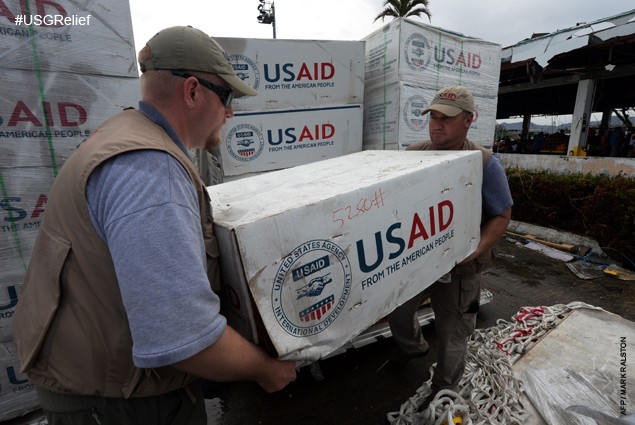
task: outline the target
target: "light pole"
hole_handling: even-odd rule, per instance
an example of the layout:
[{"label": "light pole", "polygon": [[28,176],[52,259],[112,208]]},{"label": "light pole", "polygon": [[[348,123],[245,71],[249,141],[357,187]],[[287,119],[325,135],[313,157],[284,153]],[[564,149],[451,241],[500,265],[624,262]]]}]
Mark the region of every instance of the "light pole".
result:
[{"label": "light pole", "polygon": [[[258,10],[260,14],[257,18],[259,23],[266,24],[272,24],[273,30],[273,38],[276,39],[275,9],[273,0],[270,4],[265,0],[259,0],[260,4],[258,6]],[[266,7],[269,5],[269,8]]]}]

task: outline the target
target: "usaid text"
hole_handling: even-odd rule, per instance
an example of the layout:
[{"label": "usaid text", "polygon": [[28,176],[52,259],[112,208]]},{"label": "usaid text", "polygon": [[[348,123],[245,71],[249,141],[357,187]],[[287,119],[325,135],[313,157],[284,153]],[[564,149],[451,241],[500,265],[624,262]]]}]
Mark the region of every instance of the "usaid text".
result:
[{"label": "usaid text", "polygon": [[[415,212],[406,225],[410,228],[407,240],[400,236],[403,222],[397,222],[389,226],[383,231],[375,231],[373,243],[360,238],[356,243],[359,268],[363,273],[370,273],[377,269],[384,261],[387,253],[387,259],[392,260],[402,255],[405,250],[412,250],[418,240],[425,242],[449,228],[453,222],[454,212],[454,204],[449,200],[444,200],[430,207],[424,212]],[[429,249],[434,248],[434,243]]]}]

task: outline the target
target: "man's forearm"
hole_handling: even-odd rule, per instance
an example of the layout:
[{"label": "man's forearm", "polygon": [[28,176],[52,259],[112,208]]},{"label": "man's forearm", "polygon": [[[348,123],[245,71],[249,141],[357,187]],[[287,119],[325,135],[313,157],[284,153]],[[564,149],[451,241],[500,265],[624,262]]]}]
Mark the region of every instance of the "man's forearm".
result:
[{"label": "man's forearm", "polygon": [[509,208],[500,214],[487,221],[481,228],[480,241],[475,251],[462,262],[463,264],[472,260],[493,247],[500,238],[505,232],[511,220],[511,208]]},{"label": "man's forearm", "polygon": [[511,208],[508,208],[499,215],[494,217],[486,222],[481,229],[481,239],[479,245],[479,250],[481,253],[493,247],[496,243],[504,234],[511,220]]},{"label": "man's forearm", "polygon": [[289,361],[282,361],[272,358],[258,346],[246,340],[232,328],[228,326],[218,341],[197,354],[173,365],[177,369],[208,380],[222,382],[247,380],[256,382],[267,392],[278,391],[295,379],[295,362]]},{"label": "man's forearm", "polygon": [[255,376],[265,367],[270,359],[263,350],[246,340],[234,330],[228,326],[222,336],[212,345],[195,355],[174,365],[177,368],[183,371],[206,379],[223,382],[227,381],[254,380]]}]

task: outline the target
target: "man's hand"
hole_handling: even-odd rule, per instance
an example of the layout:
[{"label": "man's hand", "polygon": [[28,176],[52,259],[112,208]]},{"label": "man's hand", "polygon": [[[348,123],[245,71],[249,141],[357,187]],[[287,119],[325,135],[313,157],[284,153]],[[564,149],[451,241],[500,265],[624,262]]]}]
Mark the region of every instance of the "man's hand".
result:
[{"label": "man's hand", "polygon": [[486,221],[481,228],[480,242],[475,251],[459,264],[464,264],[474,259],[494,246],[499,239],[504,235],[511,219],[511,208],[508,208],[500,214]]},{"label": "man's hand", "polygon": [[262,379],[258,380],[258,384],[268,393],[276,392],[284,388],[291,382],[295,381],[296,377],[296,361],[289,361],[277,360],[273,359],[271,367],[266,370],[266,374]]}]

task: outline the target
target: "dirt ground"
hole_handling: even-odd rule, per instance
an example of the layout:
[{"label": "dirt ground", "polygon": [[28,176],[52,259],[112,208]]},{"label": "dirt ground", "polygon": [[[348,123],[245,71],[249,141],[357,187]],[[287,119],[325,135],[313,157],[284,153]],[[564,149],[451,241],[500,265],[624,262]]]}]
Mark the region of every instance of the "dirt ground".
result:
[{"label": "dirt ground", "polygon": [[[398,411],[400,407],[429,377],[429,368],[436,360],[436,336],[432,325],[426,325],[423,332],[433,348],[427,357],[412,360],[406,367],[399,369],[385,366],[386,361],[398,352],[391,338],[320,361],[313,370],[308,366],[300,369],[298,379],[284,390],[274,394],[266,394],[254,383],[235,383],[226,385],[209,395],[207,402],[210,425],[299,425],[330,424],[363,425],[386,424],[386,413]],[[562,261],[551,258],[504,238],[496,245],[497,258],[493,267],[484,273],[484,287],[493,293],[493,300],[480,308],[477,326],[481,328],[493,327],[498,319],[510,321],[512,316],[523,307],[544,306],[580,301],[599,307],[635,322],[635,281],[619,280],[600,271],[591,272],[597,277],[587,280],[579,279]],[[1,424],[12,425],[34,423],[18,419]],[[30,417],[38,416],[35,411]]]},{"label": "dirt ground", "polygon": [[[413,360],[403,369],[381,366],[398,351],[391,338],[320,361],[318,371],[305,367],[301,369],[297,380],[279,393],[266,394],[254,384],[242,383],[228,385],[219,391],[216,397],[208,400],[209,424],[227,425],[250,424],[268,425],[357,424],[386,424],[386,414],[399,410],[402,403],[415,394],[416,389],[428,378],[430,365],[435,362],[436,338],[432,324],[424,327],[424,333],[432,347],[431,353],[423,358]],[[495,325],[498,319],[508,320],[524,306],[545,306],[580,301],[602,308],[635,322],[635,281],[619,280],[600,271],[592,271],[595,278],[587,280],[579,279],[564,263],[518,245],[508,239],[501,239],[496,250],[498,255],[495,264],[484,275],[484,285],[494,296],[493,301],[482,306],[479,314],[477,326],[482,329]]]}]

